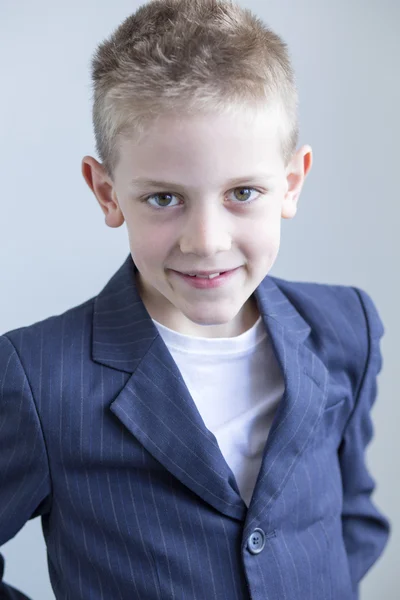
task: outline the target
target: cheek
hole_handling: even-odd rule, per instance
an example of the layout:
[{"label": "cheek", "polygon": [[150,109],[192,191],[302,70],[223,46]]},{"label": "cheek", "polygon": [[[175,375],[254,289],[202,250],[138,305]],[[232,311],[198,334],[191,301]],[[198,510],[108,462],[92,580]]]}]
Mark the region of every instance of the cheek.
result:
[{"label": "cheek", "polygon": [[139,225],[138,221],[127,226],[131,252],[138,265],[146,266],[150,268],[154,265],[159,266],[165,256],[167,256],[170,248],[170,237],[165,227],[156,228],[141,221]]},{"label": "cheek", "polygon": [[280,216],[269,213],[263,215],[258,219],[253,221],[252,225],[249,229],[246,234],[247,245],[251,252],[258,254],[263,251],[267,254],[272,254],[279,248],[281,231]]}]

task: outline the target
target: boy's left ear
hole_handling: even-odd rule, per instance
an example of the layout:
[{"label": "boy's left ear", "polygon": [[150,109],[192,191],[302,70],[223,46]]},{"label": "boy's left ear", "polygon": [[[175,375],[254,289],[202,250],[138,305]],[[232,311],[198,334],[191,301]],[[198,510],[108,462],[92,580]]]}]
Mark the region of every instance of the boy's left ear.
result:
[{"label": "boy's left ear", "polygon": [[295,216],[297,209],[297,204],[305,179],[311,168],[313,159],[312,158],[312,148],[308,145],[304,145],[294,154],[286,169],[286,173],[288,188],[282,204],[282,218],[289,219]]}]

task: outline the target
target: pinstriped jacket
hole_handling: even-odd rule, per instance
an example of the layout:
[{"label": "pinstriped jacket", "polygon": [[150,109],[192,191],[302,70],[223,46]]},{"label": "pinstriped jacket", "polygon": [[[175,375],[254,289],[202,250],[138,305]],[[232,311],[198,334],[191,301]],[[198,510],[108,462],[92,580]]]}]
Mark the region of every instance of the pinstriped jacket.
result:
[{"label": "pinstriped jacket", "polygon": [[[248,509],[240,495],[235,477],[222,455],[215,436],[206,428],[177,366],[142,303],[135,282],[136,267],[130,256],[97,296],[64,313],[0,335],[0,545],[11,539],[29,519],[40,516],[47,548],[50,579],[58,600],[249,600],[356,600],[360,580],[381,554],[390,534],[389,520],[378,511],[371,498],[376,484],[366,468],[365,450],[374,433],[370,413],[377,391],[377,376],[382,366],[379,341],[385,330],[370,296],[358,288],[290,281],[267,275],[254,293],[284,378],[286,388],[271,428],[251,503]],[[0,600],[26,598],[3,582],[0,586]]]}]

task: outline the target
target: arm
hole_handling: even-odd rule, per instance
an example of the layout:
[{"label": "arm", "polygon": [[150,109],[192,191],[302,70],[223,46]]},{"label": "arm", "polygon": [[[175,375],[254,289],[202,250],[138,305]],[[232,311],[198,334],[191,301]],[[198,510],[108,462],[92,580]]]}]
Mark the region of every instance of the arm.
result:
[{"label": "arm", "polygon": [[[45,513],[50,507],[50,477],[45,446],[40,424],[34,403],[29,383],[15,348],[6,336],[0,336],[0,546],[12,539],[29,519]],[[26,596],[3,582],[4,560],[0,554],[0,600],[26,600]]]},{"label": "arm", "polygon": [[368,472],[365,460],[365,450],[373,435],[373,427],[370,412],[377,395],[377,376],[382,366],[382,359],[380,351],[380,340],[385,330],[371,298],[362,290],[354,288],[357,292],[366,321],[368,345],[368,353],[353,410],[346,425],[340,447],[338,451],[343,485],[343,504],[342,515],[343,537],[348,557],[350,573],[356,598],[358,598],[358,584],[383,551],[387,543],[390,531],[389,521],[379,512],[371,500],[371,496],[375,488],[375,482]]}]

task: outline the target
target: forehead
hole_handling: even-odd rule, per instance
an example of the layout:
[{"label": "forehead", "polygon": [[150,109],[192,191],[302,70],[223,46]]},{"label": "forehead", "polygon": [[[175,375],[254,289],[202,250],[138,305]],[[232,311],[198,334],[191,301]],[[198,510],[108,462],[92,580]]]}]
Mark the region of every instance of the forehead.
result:
[{"label": "forehead", "polygon": [[215,177],[216,181],[221,175],[227,178],[234,178],[253,173],[279,170],[282,166],[282,117],[277,110],[259,110],[232,114],[216,114],[196,116],[178,115],[161,116],[150,125],[139,139],[135,139],[134,135],[125,135],[119,142],[119,162],[117,168],[123,173],[129,172],[131,176],[157,180],[177,178],[184,184],[206,176],[210,181]]}]

